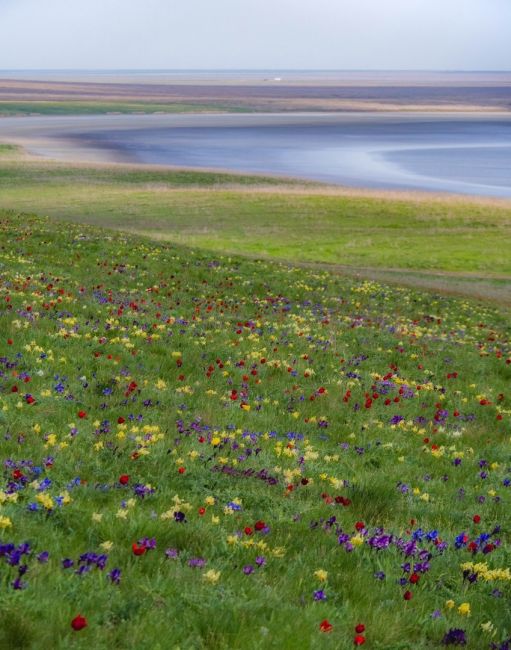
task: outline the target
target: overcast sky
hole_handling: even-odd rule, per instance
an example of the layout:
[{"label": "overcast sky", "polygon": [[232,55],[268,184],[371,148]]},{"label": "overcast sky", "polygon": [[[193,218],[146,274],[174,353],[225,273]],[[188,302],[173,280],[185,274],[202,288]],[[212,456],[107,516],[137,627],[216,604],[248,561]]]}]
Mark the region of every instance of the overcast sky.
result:
[{"label": "overcast sky", "polygon": [[511,0],[0,0],[0,69],[96,68],[229,69],[237,68],[276,69],[434,69],[511,70]]}]

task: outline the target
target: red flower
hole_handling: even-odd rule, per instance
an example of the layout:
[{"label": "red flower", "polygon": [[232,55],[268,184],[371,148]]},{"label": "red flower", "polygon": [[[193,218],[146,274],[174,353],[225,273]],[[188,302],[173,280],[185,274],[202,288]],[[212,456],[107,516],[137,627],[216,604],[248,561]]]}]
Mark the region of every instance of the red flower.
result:
[{"label": "red flower", "polygon": [[13,345],[13,339],[9,338],[8,340],[7,338],[7,344],[9,345]]},{"label": "red flower", "polygon": [[265,525],[264,521],[259,520],[259,521],[256,522],[254,527],[256,531],[260,531],[264,529],[266,525]]},{"label": "red flower", "polygon": [[321,632],[330,633],[333,629],[333,625],[326,619],[324,619],[320,624],[319,628]]},{"label": "red flower", "polygon": [[83,419],[87,417],[87,413],[85,411],[81,410],[78,413],[78,417],[81,419]]},{"label": "red flower", "polygon": [[200,507],[198,510],[199,515],[202,516],[205,514],[206,510],[204,507]]},{"label": "red flower", "polygon": [[403,598],[407,601],[411,600],[413,595],[411,591],[407,591],[403,594]]},{"label": "red flower", "polygon": [[28,395],[26,398],[26,403],[29,404],[33,404],[35,402],[35,398],[31,395]]},{"label": "red flower", "polygon": [[247,526],[248,527],[245,527],[244,531],[246,535],[252,535],[253,533],[253,532],[252,528]]},{"label": "red flower", "polygon": [[410,581],[411,584],[415,584],[419,582],[420,578],[420,575],[416,573],[413,573],[410,577],[409,581]]},{"label": "red flower", "polygon": [[356,530],[359,531],[363,530],[365,528],[365,524],[363,523],[364,522],[358,521],[355,525]]},{"label": "red flower", "polygon": [[119,483],[122,485],[127,485],[129,481],[130,477],[128,476],[130,475],[124,474],[119,477]]},{"label": "red flower", "polygon": [[79,631],[86,627],[87,626],[87,622],[86,618],[80,615],[77,615],[71,622],[71,626],[75,631]]},{"label": "red flower", "polygon": [[355,628],[356,633],[358,634],[362,634],[365,630],[365,625],[363,624],[357,624],[357,626]]},{"label": "red flower", "polygon": [[356,635],[354,638],[354,643],[356,646],[360,646],[364,644],[366,639],[365,638],[364,636],[360,635]]},{"label": "red flower", "polygon": [[181,474],[184,474],[186,470],[185,467],[182,466],[178,468],[178,472]]},{"label": "red flower", "polygon": [[481,521],[481,519],[480,515],[477,514],[473,516],[473,522],[477,524]]},{"label": "red flower", "polygon": [[117,420],[118,425],[119,424],[121,424],[125,423],[125,418],[121,416],[119,416]]},{"label": "red flower", "polygon": [[133,542],[132,544],[132,548],[133,554],[136,556],[140,556],[146,553],[146,547],[143,545],[139,545],[135,542]]}]

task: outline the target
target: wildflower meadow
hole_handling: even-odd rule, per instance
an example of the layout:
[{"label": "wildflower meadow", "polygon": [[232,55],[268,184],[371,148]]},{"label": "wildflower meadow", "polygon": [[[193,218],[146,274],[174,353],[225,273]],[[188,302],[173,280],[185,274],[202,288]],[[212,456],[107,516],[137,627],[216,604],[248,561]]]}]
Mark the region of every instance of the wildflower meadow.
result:
[{"label": "wildflower meadow", "polygon": [[509,312],[496,305],[345,277],[320,270],[205,252],[85,225],[61,223],[12,211],[0,214],[0,421],[2,481],[0,492],[0,648],[177,649],[341,649],[359,646],[391,650],[418,650],[456,646],[500,650],[511,647],[511,561],[509,515],[511,484],[511,353]]}]

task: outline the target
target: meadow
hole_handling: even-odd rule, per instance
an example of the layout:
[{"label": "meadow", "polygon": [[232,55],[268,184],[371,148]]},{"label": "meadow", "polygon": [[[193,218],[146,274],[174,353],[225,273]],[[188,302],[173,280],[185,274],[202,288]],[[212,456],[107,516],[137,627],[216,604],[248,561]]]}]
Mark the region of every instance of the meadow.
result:
[{"label": "meadow", "polygon": [[441,197],[377,195],[270,177],[121,166],[68,165],[32,159],[12,145],[0,145],[0,430],[3,435],[0,504],[0,648],[185,650],[377,648],[381,650],[421,650],[452,646],[497,650],[511,647],[511,561],[509,521],[511,478],[511,373],[510,278],[511,208],[504,202]]},{"label": "meadow", "polygon": [[326,268],[365,277],[493,300],[510,306],[509,282],[511,277],[511,205],[506,201],[414,194],[403,195],[342,189],[289,179],[200,171],[166,170],[160,168],[117,165],[78,165],[42,161],[22,155],[17,149],[5,146],[0,151],[0,208],[31,211],[68,222],[87,223],[213,251],[282,260],[308,265],[324,264]]},{"label": "meadow", "polygon": [[[131,648],[142,649],[339,648],[421,649],[454,646],[505,649],[511,644],[509,515],[511,408],[511,356],[509,312],[499,306],[306,268],[191,247],[80,223],[97,210],[100,222],[113,184],[136,185],[123,203],[129,228],[132,207],[152,211],[148,189],[140,190],[133,171],[98,173],[87,209],[84,202],[64,211],[63,198],[76,181],[76,170],[56,188],[48,178],[40,177],[40,192],[23,197],[26,179],[20,169],[18,180],[2,187],[2,201],[43,202],[39,210],[50,213],[52,193],[56,207],[51,219],[4,209],[1,213],[0,248],[0,410],[3,480],[0,496],[0,648]],[[170,193],[165,204],[184,216],[185,196]],[[122,228],[120,203],[106,222]],[[474,269],[484,269],[483,258],[473,261]],[[508,272],[503,257],[498,272]]]}]

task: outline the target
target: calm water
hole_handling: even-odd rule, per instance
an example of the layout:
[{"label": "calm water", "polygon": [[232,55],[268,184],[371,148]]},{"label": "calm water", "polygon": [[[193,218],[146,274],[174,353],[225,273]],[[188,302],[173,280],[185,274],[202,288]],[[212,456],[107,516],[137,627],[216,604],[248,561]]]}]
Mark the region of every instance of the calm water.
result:
[{"label": "calm water", "polygon": [[468,118],[398,118],[381,116],[340,117],[335,121],[303,118],[300,123],[288,123],[251,125],[128,129],[86,135],[96,144],[119,152],[128,159],[144,163],[167,164],[190,167],[209,167],[242,171],[267,172],[320,180],[345,185],[394,189],[416,189],[511,197],[511,118],[492,119]]},{"label": "calm water", "polygon": [[32,151],[66,159],[95,160],[118,160],[179,166],[278,174],[359,187],[430,190],[511,198],[511,116],[480,114],[360,114],[170,115],[95,116],[56,118],[5,118],[0,121],[0,135],[10,135],[30,140]]}]

